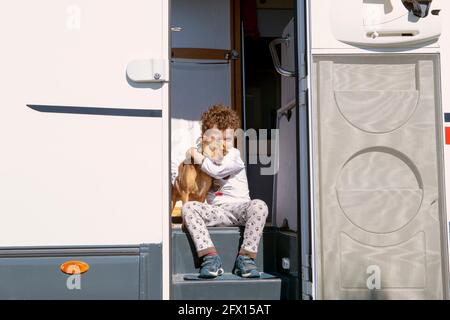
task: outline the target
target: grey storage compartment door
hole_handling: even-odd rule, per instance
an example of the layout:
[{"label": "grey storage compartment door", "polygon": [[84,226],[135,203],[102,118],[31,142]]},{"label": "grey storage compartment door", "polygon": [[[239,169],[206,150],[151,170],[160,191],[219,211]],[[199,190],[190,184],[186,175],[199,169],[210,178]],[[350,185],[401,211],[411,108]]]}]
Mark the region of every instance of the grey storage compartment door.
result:
[{"label": "grey storage compartment door", "polygon": [[438,55],[387,55],[348,56],[318,56],[314,57],[313,74],[314,103],[313,108],[316,217],[316,258],[318,274],[318,297],[326,299],[443,299],[446,294],[446,245],[444,232],[446,228],[442,214],[443,202],[441,183],[442,149],[438,123],[440,118],[439,83],[437,79]]},{"label": "grey storage compartment door", "polygon": [[[57,257],[48,256],[34,257],[0,258],[0,299],[42,299],[46,300],[99,299],[139,299],[139,255],[126,255],[122,256],[91,256]],[[73,260],[86,262],[90,267],[89,271],[79,276],[79,280],[69,279],[71,276],[63,273],[59,268],[62,263]]]}]

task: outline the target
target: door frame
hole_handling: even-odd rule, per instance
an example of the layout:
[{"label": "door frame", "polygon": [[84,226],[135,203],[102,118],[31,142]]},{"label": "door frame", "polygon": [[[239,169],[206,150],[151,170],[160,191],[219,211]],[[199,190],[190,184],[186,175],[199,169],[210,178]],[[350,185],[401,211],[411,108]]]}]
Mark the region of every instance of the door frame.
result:
[{"label": "door frame", "polygon": [[297,159],[297,229],[299,234],[297,238],[298,244],[298,262],[299,270],[297,295],[299,299],[306,300],[315,299],[313,277],[314,273],[313,262],[313,242],[311,221],[312,222],[313,205],[311,188],[312,184],[312,143],[311,139],[312,135],[309,96],[310,79],[309,72],[310,60],[309,13],[309,4],[307,0],[296,0],[294,5],[295,53],[296,95]]},{"label": "door frame", "polygon": [[[242,115],[242,102],[243,98],[242,93],[242,72],[241,31],[241,0],[230,0],[230,49],[191,48],[173,48],[170,35],[172,26],[171,15],[172,17],[172,7],[171,0],[169,0],[170,4],[168,7],[168,22],[167,27],[169,31],[168,42],[168,46],[169,50],[168,54],[169,58],[191,59],[198,60],[215,60],[219,61],[228,60],[230,64],[231,94],[230,98],[231,102],[231,107],[240,115]],[[163,299],[173,299],[173,272],[172,264],[173,260],[172,239],[172,234],[173,230],[172,223],[172,216],[171,213],[167,215],[167,233],[163,241],[168,244],[164,248],[163,256],[164,257],[164,266],[163,285],[164,292]],[[169,164],[171,161],[171,138],[172,134],[171,127],[171,121],[172,117],[170,95],[172,81],[170,81],[168,91],[168,111],[167,122],[168,132],[167,136],[168,146],[167,152]],[[170,165],[167,169],[168,177],[167,196],[166,207],[170,208],[171,200]],[[233,57],[233,50],[237,51],[237,57]],[[241,125],[244,123],[241,116]]]},{"label": "door frame", "polygon": [[231,59],[231,93],[232,109],[234,109],[240,117],[241,121],[241,128],[243,124],[242,115],[242,106],[243,92],[242,88],[243,84],[242,77],[242,50],[241,45],[242,41],[241,26],[241,0],[230,0],[230,28],[231,50],[235,50],[238,55],[237,59]]}]

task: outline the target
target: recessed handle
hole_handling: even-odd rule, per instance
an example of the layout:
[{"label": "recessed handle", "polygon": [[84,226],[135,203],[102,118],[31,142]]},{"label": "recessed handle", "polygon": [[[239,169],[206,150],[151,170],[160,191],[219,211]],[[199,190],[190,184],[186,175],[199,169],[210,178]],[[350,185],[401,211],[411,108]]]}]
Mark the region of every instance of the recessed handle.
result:
[{"label": "recessed handle", "polygon": [[419,35],[421,33],[417,30],[405,30],[401,31],[371,31],[367,33],[367,37],[375,40],[375,39],[379,38],[388,37],[415,37]]},{"label": "recessed handle", "polygon": [[287,70],[283,68],[282,68],[278,54],[276,50],[276,46],[280,44],[289,44],[290,40],[289,36],[284,38],[279,38],[274,40],[270,42],[269,47],[273,62],[275,68],[278,73],[283,76],[290,77],[294,77],[296,76],[295,72]]}]

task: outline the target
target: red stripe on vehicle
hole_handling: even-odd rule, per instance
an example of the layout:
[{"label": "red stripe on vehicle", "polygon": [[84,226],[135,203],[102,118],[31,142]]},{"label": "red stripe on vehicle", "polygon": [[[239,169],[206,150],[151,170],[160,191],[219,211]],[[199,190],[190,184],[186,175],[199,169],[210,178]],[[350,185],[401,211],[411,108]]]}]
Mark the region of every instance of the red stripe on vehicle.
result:
[{"label": "red stripe on vehicle", "polygon": [[446,145],[450,145],[450,127],[446,127],[445,130],[445,141]]}]

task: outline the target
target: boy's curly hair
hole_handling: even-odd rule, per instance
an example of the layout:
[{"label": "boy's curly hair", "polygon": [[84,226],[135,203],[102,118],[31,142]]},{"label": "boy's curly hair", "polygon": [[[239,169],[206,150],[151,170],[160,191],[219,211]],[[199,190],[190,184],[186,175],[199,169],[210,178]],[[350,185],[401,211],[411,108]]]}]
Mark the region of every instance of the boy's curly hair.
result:
[{"label": "boy's curly hair", "polygon": [[202,133],[205,133],[207,130],[212,128],[216,125],[219,130],[224,130],[229,128],[235,130],[240,128],[240,121],[239,117],[235,111],[229,107],[219,104],[210,107],[207,111],[203,113],[201,118],[202,128]]}]

